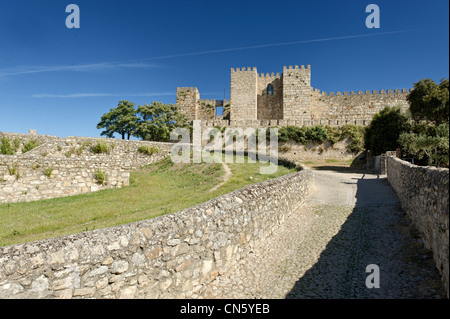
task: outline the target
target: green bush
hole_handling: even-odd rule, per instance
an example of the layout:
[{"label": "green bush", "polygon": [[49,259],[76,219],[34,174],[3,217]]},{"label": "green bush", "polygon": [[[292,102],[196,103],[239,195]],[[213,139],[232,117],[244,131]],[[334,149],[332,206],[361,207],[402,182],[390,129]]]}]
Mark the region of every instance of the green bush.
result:
[{"label": "green bush", "polygon": [[102,171],[103,170],[96,170],[94,174],[94,178],[96,179],[99,184],[103,185],[107,184],[108,179],[108,175],[107,173]]},{"label": "green bush", "polygon": [[307,132],[308,128],[302,127],[291,126],[287,126],[279,129],[278,137],[280,142],[286,142],[290,140],[293,140],[298,143],[302,144],[306,144],[307,142]]},{"label": "green bush", "polygon": [[12,155],[14,154],[10,139],[7,137],[3,137],[1,140],[0,150],[0,154],[7,155]]},{"label": "green bush", "polygon": [[159,150],[158,148],[151,146],[153,147],[145,146],[144,145],[138,148],[138,152],[143,154],[150,155],[151,155],[158,152]]},{"label": "green bush", "polygon": [[413,127],[412,131],[403,133],[399,137],[398,141],[401,146],[404,156],[408,157],[412,157],[415,159],[415,163],[422,165],[429,165],[447,167],[449,166],[449,124],[445,123],[437,126],[430,126],[428,129],[421,125],[417,128]]},{"label": "green bush", "polygon": [[31,139],[25,144],[22,150],[22,153],[25,153],[35,148],[41,144],[36,141],[37,140]]},{"label": "green bush", "polygon": [[321,144],[322,143],[327,139],[327,132],[324,128],[323,126],[317,125],[319,126],[308,127],[306,131],[306,136],[307,140]]},{"label": "green bush", "polygon": [[51,178],[50,177],[53,171],[53,168],[49,167],[51,168],[48,168],[44,169],[44,173],[47,177]]},{"label": "green bush", "polygon": [[409,132],[411,127],[409,123],[409,120],[400,107],[386,107],[379,113],[375,114],[370,124],[366,129],[364,140],[364,146],[367,150],[371,150],[373,156],[379,155],[384,152],[396,150],[400,145],[397,140],[401,134],[405,132]]},{"label": "green bush", "polygon": [[11,167],[8,166],[8,170],[10,175],[15,175],[17,170],[17,167],[14,165]]},{"label": "green bush", "polygon": [[364,149],[364,127],[350,124],[348,124],[342,127],[326,126],[324,127],[320,125],[309,127],[304,127],[288,126],[280,128],[278,136],[280,142],[285,142],[292,140],[297,143],[305,145],[310,142],[321,144],[328,140],[332,145],[348,137],[352,141],[347,147],[348,152],[358,152]]},{"label": "green bush", "polygon": [[104,142],[98,142],[98,143],[92,146],[91,147],[91,151],[96,154],[100,154],[104,153],[106,154],[110,154],[110,149],[106,143]]}]

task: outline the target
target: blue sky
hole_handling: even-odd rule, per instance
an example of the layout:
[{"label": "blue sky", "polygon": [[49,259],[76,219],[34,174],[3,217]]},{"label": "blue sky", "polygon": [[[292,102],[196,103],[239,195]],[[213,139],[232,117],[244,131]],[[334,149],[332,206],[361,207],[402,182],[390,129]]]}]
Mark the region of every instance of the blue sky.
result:
[{"label": "blue sky", "polygon": [[[259,73],[282,72],[284,65],[312,65],[312,86],[328,92],[411,88],[414,82],[428,77],[438,82],[444,77],[448,78],[449,62],[449,2],[445,0],[415,1],[407,0],[283,1],[247,1],[207,1],[69,0],[42,0],[38,1],[2,0],[0,4],[0,131],[25,133],[34,128],[40,133],[61,136],[101,136],[96,127],[102,114],[117,106],[118,100],[129,100],[137,105],[150,104],[154,101],[176,103],[176,86],[197,86],[202,98],[220,98],[229,97],[230,68],[256,66]],[[65,24],[66,16],[65,7],[73,2],[80,7],[80,29],[68,29]],[[379,5],[381,28],[369,30],[365,24],[366,16],[365,7],[372,3]]]}]

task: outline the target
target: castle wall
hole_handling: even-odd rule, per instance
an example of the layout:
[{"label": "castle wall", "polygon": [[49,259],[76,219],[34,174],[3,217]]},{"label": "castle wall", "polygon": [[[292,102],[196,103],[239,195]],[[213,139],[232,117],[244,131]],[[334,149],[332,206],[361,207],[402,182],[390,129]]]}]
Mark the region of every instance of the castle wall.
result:
[{"label": "castle wall", "polygon": [[[401,106],[405,112],[410,106],[406,99],[409,92],[405,89],[369,91],[327,93],[311,87],[311,67],[300,66],[283,66],[283,74],[258,74],[256,68],[231,69],[231,95],[229,112],[230,126],[281,126],[292,125],[297,126],[320,125],[328,125],[339,126],[347,124],[368,125],[375,114],[380,112],[385,106]],[[198,90],[194,88],[177,88],[177,100],[185,113],[190,113],[190,119],[213,120],[220,120],[215,114],[215,100],[199,100]],[[267,95],[267,88],[268,84],[273,84],[274,93],[271,97]],[[188,94],[185,89],[189,89]]]},{"label": "castle wall", "polygon": [[316,89],[311,91],[312,98],[311,102],[311,116],[313,120],[323,120],[336,125],[343,125],[347,123],[362,125],[368,125],[375,114],[380,112],[386,106],[401,106],[404,112],[409,108],[409,104],[406,99],[409,90],[404,89],[372,91],[344,92],[331,93],[327,94]]},{"label": "castle wall", "polygon": [[238,68],[235,70],[231,68],[231,90],[230,99],[231,105],[230,107],[231,119],[242,119],[257,120],[257,79],[258,75],[255,66],[252,70],[249,66],[247,70]]},{"label": "castle wall", "polygon": [[288,67],[284,66],[283,71],[283,120],[311,120],[311,92],[310,88],[311,82],[311,71],[310,66],[298,68],[298,66],[293,67],[291,66]]},{"label": "castle wall", "polygon": [[187,117],[190,121],[197,119],[198,115],[198,107],[200,96],[198,89],[194,87],[177,87],[177,96],[176,103],[178,106],[179,112]]},{"label": "castle wall", "polygon": [[198,102],[197,120],[208,120],[213,119],[215,118],[216,108],[216,100],[214,99],[200,99],[199,104]]},{"label": "castle wall", "polygon": [[[260,74],[257,79],[257,119],[260,120],[283,119],[283,82],[282,78],[278,72],[275,76],[273,72],[270,76],[267,72],[267,74]],[[274,89],[272,97],[267,95],[267,88],[269,84],[272,84]]]}]

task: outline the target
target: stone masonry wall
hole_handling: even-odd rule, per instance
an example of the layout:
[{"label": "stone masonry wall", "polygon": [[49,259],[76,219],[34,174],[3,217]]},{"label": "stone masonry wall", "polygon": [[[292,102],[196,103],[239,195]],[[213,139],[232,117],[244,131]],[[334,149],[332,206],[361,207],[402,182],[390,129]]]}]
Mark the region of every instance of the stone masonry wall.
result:
[{"label": "stone masonry wall", "polygon": [[193,120],[197,119],[198,114],[198,105],[200,97],[198,89],[194,87],[178,87],[177,92],[176,103],[181,114],[184,114],[189,120]]},{"label": "stone masonry wall", "polygon": [[[133,141],[104,138],[74,137],[60,138],[55,136],[7,133],[0,132],[0,138],[7,137],[12,141],[16,139],[21,141],[21,145],[15,155],[0,155],[0,203],[30,201],[86,193],[108,188],[121,187],[129,184],[130,170],[153,163],[167,156],[172,148],[173,143],[164,143],[141,141]],[[93,154],[90,148],[100,142],[107,145],[109,154]],[[22,146],[32,138],[42,144],[28,152],[21,154]],[[108,175],[107,183],[101,184],[95,177],[95,173],[100,171]],[[152,148],[156,151],[151,155],[142,153],[137,150],[142,146]]]},{"label": "stone masonry wall", "polygon": [[257,120],[257,71],[254,66],[252,70],[249,66],[247,70],[238,68],[235,70],[231,68],[231,78],[230,101],[231,105],[230,107],[231,119],[242,119]]},{"label": "stone masonry wall", "polygon": [[449,170],[444,168],[426,167],[422,167],[411,164],[396,157],[387,155],[387,176],[401,203],[403,208],[409,216],[421,234],[421,238],[428,249],[432,250],[436,265],[442,276],[443,281],[447,291],[447,296],[449,296]]},{"label": "stone masonry wall", "polygon": [[[258,81],[257,94],[257,104],[258,108],[257,113],[257,120],[266,120],[282,118],[283,116],[283,82],[281,77],[278,72],[275,76],[273,72],[270,76],[268,73],[266,75],[262,74],[259,75],[257,81]],[[267,88],[269,84],[273,85],[274,90],[272,96],[267,96]]]},{"label": "stone masonry wall", "polygon": [[139,222],[62,237],[0,248],[0,298],[190,298],[206,284],[212,281],[249,252],[256,243],[267,236],[292,212],[296,209],[309,194],[313,183],[312,171],[304,170],[244,188],[178,212]]},{"label": "stone masonry wall", "polygon": [[311,80],[311,70],[309,64],[306,68],[302,65],[300,68],[296,65],[293,69],[292,65],[288,67],[284,66],[283,71],[283,119],[286,120],[290,119],[295,120],[311,120],[311,94],[310,90]]},{"label": "stone masonry wall", "polygon": [[345,92],[330,93],[322,92],[316,88],[312,92],[311,116],[313,120],[322,120],[335,125],[343,125],[350,123],[360,125],[368,125],[375,114],[380,112],[386,106],[400,106],[405,111],[409,108],[409,104],[406,99],[409,90],[404,89],[372,91]]},{"label": "stone masonry wall", "polygon": [[[5,203],[37,200],[85,193],[97,191],[102,189],[120,187],[129,185],[130,171],[119,164],[107,159],[94,160],[64,159],[48,158],[24,157],[0,155],[0,203]],[[95,175],[99,170],[107,175],[107,182],[101,183],[95,179]]]},{"label": "stone masonry wall", "polygon": [[[280,126],[288,125],[305,126],[322,124],[326,125],[341,126],[346,124],[369,125],[372,117],[386,106],[399,106],[405,111],[410,107],[406,99],[410,90],[405,89],[365,91],[337,92],[322,92],[311,87],[311,66],[284,66],[282,74],[258,74],[256,67],[231,70],[230,104],[231,103],[229,119],[233,122],[237,121],[246,125],[260,125],[267,126],[267,123],[261,123],[261,121],[279,122]],[[196,106],[198,102],[198,90],[194,88],[177,88],[177,102],[184,112],[193,119],[212,120],[218,120],[214,112],[204,112]],[[274,88],[274,96],[268,96],[266,91],[268,84],[272,84]],[[183,97],[187,89],[197,92],[197,100],[190,95]],[[254,124],[255,120],[261,124]]]}]

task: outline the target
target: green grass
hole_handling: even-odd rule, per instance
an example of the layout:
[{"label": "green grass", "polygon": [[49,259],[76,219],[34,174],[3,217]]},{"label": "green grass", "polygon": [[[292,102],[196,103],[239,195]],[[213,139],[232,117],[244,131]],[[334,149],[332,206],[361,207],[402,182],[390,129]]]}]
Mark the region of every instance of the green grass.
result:
[{"label": "green grass", "polygon": [[224,170],[221,163],[185,164],[174,164],[168,158],[144,168],[131,172],[130,181],[130,186],[117,189],[110,189],[88,194],[24,203],[0,204],[0,246],[9,245],[66,235],[138,221],[177,211],[206,201],[210,199],[251,184],[290,173],[296,170],[279,166],[276,173],[269,175],[260,175],[259,167],[266,164],[257,163],[253,164],[246,163],[242,164],[233,163],[228,165],[232,172],[230,179],[215,191],[211,192],[209,190],[223,181]]}]

